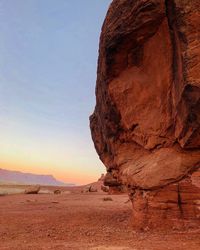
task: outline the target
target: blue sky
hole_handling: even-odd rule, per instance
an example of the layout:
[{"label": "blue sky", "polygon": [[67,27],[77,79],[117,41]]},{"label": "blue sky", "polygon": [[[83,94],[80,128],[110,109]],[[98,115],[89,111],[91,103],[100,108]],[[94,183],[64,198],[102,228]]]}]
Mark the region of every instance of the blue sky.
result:
[{"label": "blue sky", "polygon": [[73,181],[77,183],[85,183],[96,179],[104,170],[103,166],[95,152],[90,134],[88,117],[93,111],[95,103],[95,86],[99,37],[102,24],[111,0],[1,0],[0,5],[0,126],[1,135],[0,142],[0,167],[38,173],[54,174],[57,178],[67,181]]}]

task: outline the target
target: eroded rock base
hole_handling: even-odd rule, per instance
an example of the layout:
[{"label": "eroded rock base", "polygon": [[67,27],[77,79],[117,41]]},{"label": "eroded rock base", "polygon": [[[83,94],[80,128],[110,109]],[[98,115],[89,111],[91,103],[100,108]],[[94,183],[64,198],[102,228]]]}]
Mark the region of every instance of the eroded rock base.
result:
[{"label": "eroded rock base", "polygon": [[134,227],[140,229],[144,229],[152,228],[156,229],[167,228],[172,228],[174,229],[200,227],[200,170],[190,177],[181,181],[177,183],[171,184],[158,190],[153,191],[135,190],[130,190],[129,196],[132,202],[133,208],[133,215]]}]

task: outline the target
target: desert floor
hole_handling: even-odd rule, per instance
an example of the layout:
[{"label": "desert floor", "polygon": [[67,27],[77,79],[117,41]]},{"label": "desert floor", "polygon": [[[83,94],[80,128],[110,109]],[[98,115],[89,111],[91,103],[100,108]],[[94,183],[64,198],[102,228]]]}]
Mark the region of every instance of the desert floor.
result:
[{"label": "desert floor", "polygon": [[108,197],[108,195],[101,193],[90,193],[86,194],[76,193],[64,193],[59,195],[49,194],[28,195],[22,194],[0,196],[0,250],[41,250],[45,249],[66,250],[87,250],[126,250],[130,249],[135,250],[163,250],[167,249],[174,250],[196,250],[200,249],[200,230],[183,232],[179,231],[163,232],[135,232],[131,225],[131,206],[130,202],[126,203],[128,199],[126,195],[111,195],[112,201],[104,201],[103,197]]}]

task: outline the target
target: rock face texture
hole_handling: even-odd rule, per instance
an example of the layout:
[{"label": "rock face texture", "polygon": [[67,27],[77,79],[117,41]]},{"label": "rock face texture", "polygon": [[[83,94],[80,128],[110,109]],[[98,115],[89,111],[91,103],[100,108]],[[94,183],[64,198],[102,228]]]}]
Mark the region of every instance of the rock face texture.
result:
[{"label": "rock face texture", "polygon": [[187,225],[200,225],[200,0],[114,0],[109,9],[101,32],[96,89],[96,105],[94,113],[90,118],[91,131],[96,150],[107,169],[108,174],[113,183],[119,183],[128,187],[130,198],[133,204],[134,223],[140,227],[160,225],[160,221],[164,221],[168,224]]}]

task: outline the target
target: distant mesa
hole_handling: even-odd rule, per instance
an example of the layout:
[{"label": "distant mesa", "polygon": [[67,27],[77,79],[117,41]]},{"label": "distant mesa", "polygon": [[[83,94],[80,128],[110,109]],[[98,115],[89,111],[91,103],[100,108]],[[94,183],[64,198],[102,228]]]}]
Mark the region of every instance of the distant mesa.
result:
[{"label": "distant mesa", "polygon": [[2,169],[0,169],[0,184],[12,184],[21,185],[25,184],[30,185],[36,185],[55,186],[72,186],[76,185],[72,183],[65,183],[60,181],[56,179],[51,175],[42,175],[29,173],[25,173],[18,171],[13,171]]}]

